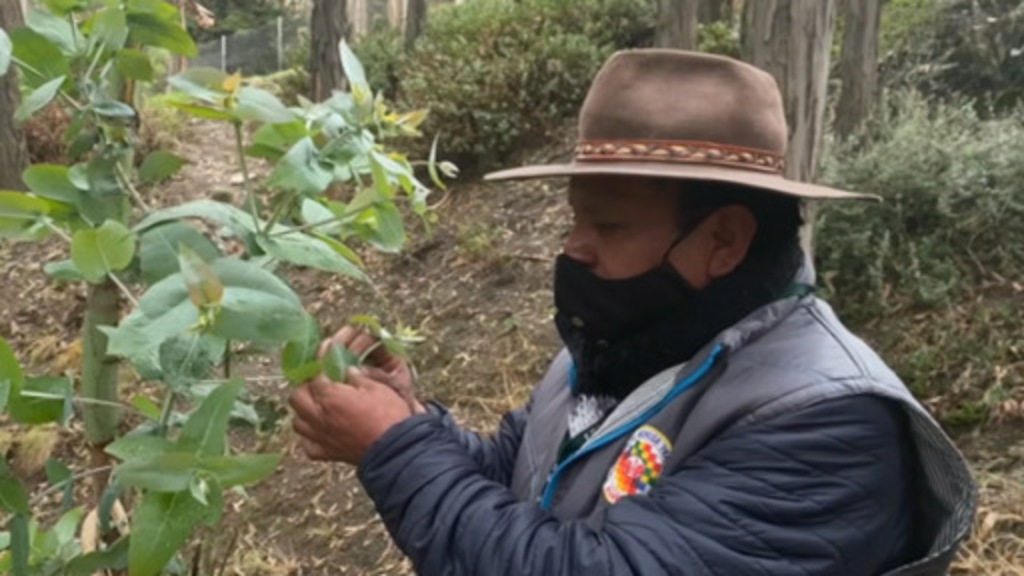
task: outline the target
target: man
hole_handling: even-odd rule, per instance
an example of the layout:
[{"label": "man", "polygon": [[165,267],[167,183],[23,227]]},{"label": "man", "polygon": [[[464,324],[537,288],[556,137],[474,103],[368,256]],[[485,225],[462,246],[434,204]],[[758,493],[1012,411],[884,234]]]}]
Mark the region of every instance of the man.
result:
[{"label": "man", "polygon": [[[801,575],[945,574],[974,517],[975,495],[968,468],[952,443],[878,356],[844,328],[827,304],[812,296],[813,269],[799,248],[800,201],[868,197],[782,178],[787,132],[779,91],[770,75],[743,63],[715,56],[667,50],[639,50],[616,53],[596,76],[581,112],[576,158],[567,165],[517,168],[488,176],[495,179],[567,176],[575,221],[555,270],[556,323],[565,345],[526,406],[505,416],[495,437],[485,438],[459,428],[440,406],[416,402],[408,366],[378,349],[368,369],[351,371],[346,386],[320,379],[294,393],[295,426],[310,457],[352,463],[396,543],[424,575],[574,575],[752,574]],[[371,337],[346,328],[334,338],[359,354],[374,345]]]}]

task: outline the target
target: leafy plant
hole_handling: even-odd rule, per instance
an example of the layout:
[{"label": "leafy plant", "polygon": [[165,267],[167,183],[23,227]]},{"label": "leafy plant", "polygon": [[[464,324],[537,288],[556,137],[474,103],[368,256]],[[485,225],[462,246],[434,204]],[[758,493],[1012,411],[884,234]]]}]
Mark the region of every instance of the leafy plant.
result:
[{"label": "leafy plant", "polygon": [[[34,164],[22,175],[28,191],[0,191],[0,237],[33,242],[54,235],[67,242],[68,259],[45,265],[51,277],[89,284],[84,331],[80,397],[68,378],[26,378],[8,345],[0,341],[0,405],[14,421],[29,425],[50,422],[65,424],[79,406],[96,464],[113,457],[115,466],[100,465],[82,474],[93,480],[97,501],[70,510],[48,531],[40,529],[27,493],[6,467],[0,468],[0,508],[13,515],[1,564],[17,575],[92,572],[126,567],[132,576],[158,575],[171,565],[198,525],[219,522],[225,491],[257,482],[274,472],[281,455],[235,453],[225,437],[232,418],[255,416],[241,394],[245,383],[229,374],[233,341],[281,349],[282,372],[296,384],[325,371],[336,376],[361,359],[333,349],[322,365],[316,354],[322,331],[287,281],[274,271],[280,264],[310,267],[369,282],[354,245],[393,254],[406,244],[405,212],[415,214],[428,225],[434,221],[426,202],[430,190],[416,177],[412,161],[386,147],[388,139],[418,137],[426,111],[396,112],[371,90],[361,63],[343,42],[339,48],[350,89],[317,104],[304,99],[292,108],[239,76],[197,67],[168,80],[174,91],[165,103],[191,116],[232,126],[245,195],[242,206],[206,199],[156,209],[147,197],[150,191],[175,175],[188,161],[163,150],[136,160],[139,116],[131,104],[135,85],[156,79],[142,50],[154,46],[189,56],[196,50],[174,6],[162,0],[47,0],[45,10],[30,13],[27,27],[0,34],[0,69],[13,61],[21,70],[26,97],[16,119],[26,119],[49,105],[60,105],[72,119],[65,138],[71,143],[72,164]],[[159,398],[140,396],[124,402],[117,385],[118,359],[127,359],[143,379],[161,383]],[[399,354],[417,335],[403,328],[390,333],[375,318],[357,317]],[[195,221],[203,221],[242,247],[241,254],[225,254]],[[130,496],[137,502],[130,514],[130,535],[111,523],[111,512]],[[249,162],[266,161],[274,167],[265,182],[252,181]],[[439,170],[454,171],[432,154],[425,168],[439,187]],[[123,434],[120,417],[129,411],[136,426]],[[73,479],[66,473],[52,489],[69,490]],[[100,537],[87,543],[84,534],[98,532]]]}]

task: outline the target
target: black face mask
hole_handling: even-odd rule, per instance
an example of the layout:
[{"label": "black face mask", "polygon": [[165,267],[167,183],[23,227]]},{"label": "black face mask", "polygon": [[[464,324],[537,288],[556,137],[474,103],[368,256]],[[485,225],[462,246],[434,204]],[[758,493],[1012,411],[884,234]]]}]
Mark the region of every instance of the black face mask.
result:
[{"label": "black face mask", "polygon": [[624,279],[611,280],[599,278],[585,265],[562,253],[556,262],[554,297],[560,324],[566,324],[597,346],[608,346],[659,321],[684,314],[697,291],[666,261],[642,274]]}]

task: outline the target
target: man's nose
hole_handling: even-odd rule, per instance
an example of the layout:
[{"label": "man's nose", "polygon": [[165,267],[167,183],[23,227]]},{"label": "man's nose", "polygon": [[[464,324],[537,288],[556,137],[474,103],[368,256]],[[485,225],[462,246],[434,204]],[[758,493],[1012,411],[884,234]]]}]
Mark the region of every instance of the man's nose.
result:
[{"label": "man's nose", "polygon": [[597,255],[592,242],[589,241],[585,233],[577,228],[574,228],[568,235],[563,246],[563,252],[572,259],[591,267],[597,264]]}]

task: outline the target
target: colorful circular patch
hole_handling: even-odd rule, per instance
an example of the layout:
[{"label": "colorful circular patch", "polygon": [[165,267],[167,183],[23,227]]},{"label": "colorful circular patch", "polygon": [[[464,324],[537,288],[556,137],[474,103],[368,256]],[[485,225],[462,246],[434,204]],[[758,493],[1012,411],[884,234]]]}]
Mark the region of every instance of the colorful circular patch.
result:
[{"label": "colorful circular patch", "polygon": [[671,442],[658,430],[651,426],[643,426],[635,432],[627,443],[624,450],[609,471],[603,490],[606,499],[613,504],[625,496],[646,494],[662,474],[665,462],[672,448]]}]

